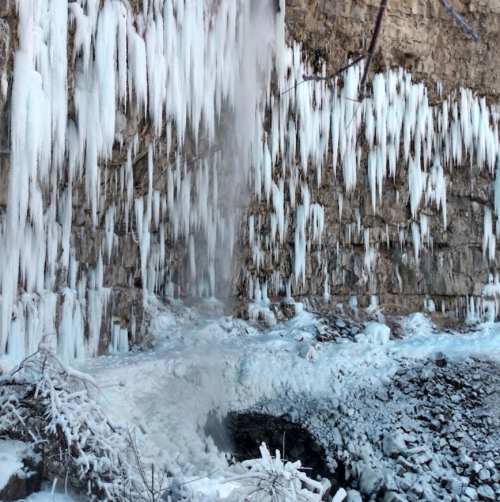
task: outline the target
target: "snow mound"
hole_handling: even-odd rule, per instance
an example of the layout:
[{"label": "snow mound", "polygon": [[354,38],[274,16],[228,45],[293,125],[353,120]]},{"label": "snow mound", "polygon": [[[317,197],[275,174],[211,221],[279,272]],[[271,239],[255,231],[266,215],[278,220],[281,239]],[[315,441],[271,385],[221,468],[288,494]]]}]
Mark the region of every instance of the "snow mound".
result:
[{"label": "snow mound", "polygon": [[22,441],[12,440],[0,440],[0,491],[7,485],[12,476],[16,475],[20,477],[24,477],[25,473],[23,469],[24,465],[22,459],[27,456],[28,450],[28,445]]},{"label": "snow mound", "polygon": [[423,313],[413,313],[407,317],[406,327],[409,332],[416,333],[431,333],[434,331],[434,327],[432,323],[427,316]]},{"label": "snow mound", "polygon": [[365,327],[364,332],[360,334],[355,337],[356,342],[361,343],[370,343],[376,345],[384,345],[388,343],[390,339],[391,329],[386,325],[381,323],[375,322],[371,322]]},{"label": "snow mound", "polygon": [[15,360],[7,355],[3,355],[1,356],[0,357],[0,375],[2,375],[12,373],[17,366],[17,364]]}]

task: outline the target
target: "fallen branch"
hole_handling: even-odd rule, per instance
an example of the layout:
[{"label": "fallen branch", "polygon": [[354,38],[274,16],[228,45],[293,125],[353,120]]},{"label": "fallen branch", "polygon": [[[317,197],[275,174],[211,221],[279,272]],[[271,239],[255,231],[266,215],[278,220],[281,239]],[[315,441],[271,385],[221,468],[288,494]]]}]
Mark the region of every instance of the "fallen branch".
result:
[{"label": "fallen branch", "polygon": [[[230,501],[250,500],[254,502],[321,502],[324,494],[325,486],[320,482],[307,477],[302,471],[301,461],[289,462],[282,459],[279,450],[276,450],[276,456],[272,457],[265,443],[260,446],[261,458],[244,461],[240,464],[244,470],[244,474],[235,476],[225,480],[224,483],[237,483],[229,498]],[[334,498],[335,502],[342,502],[347,494],[343,489],[339,489]]]},{"label": "fallen branch", "polygon": [[130,462],[126,431],[113,425],[104,410],[89,392],[97,388],[94,378],[70,367],[49,347],[41,343],[36,353],[26,358],[15,372],[0,378],[0,435],[23,440],[30,444],[34,444],[44,453],[44,467],[51,476],[68,480],[77,490],[85,491],[88,500],[124,501],[129,500],[149,502],[148,489],[141,478],[136,476],[134,462]]}]

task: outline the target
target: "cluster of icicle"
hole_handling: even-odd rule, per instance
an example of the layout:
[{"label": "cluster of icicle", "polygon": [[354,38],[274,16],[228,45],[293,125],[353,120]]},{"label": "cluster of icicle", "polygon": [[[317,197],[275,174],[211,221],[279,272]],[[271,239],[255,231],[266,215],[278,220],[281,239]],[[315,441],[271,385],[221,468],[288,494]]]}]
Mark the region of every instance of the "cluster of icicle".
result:
[{"label": "cluster of icicle", "polygon": [[[151,294],[174,295],[175,265],[169,250],[176,242],[185,245],[192,295],[212,296],[222,275],[214,267],[222,252],[229,262],[237,241],[251,247],[253,266],[245,272],[248,297],[265,302],[268,294],[288,294],[305,282],[308,253],[322,264],[326,297],[332,277],[323,247],[325,212],[314,193],[327,177],[339,179],[338,210],[342,218],[343,197],[352,193],[362,172],[368,172],[373,214],[382,200],[383,186],[395,177],[397,162],[404,162],[408,169],[412,224],[399,230],[401,243],[412,239],[416,263],[424,248],[432,248],[432,232],[424,208],[433,205],[441,211],[443,229],[447,226],[446,193],[450,179],[444,174],[468,160],[475,169],[499,170],[498,111],[463,89],[458,100],[451,97],[431,107],[426,88],[401,69],[374,76],[372,97],[356,103],[361,67],[352,67],[341,82],[301,82],[303,73],[312,74],[298,44],[286,45],[284,34],[284,4],[276,15],[269,0],[143,0],[137,13],[126,0],[38,0],[19,2],[19,47],[15,54],[12,90],[11,153],[8,207],[1,220],[0,247],[1,303],[0,350],[17,360],[34,351],[44,334],[59,333],[53,338],[65,360],[97,354],[101,323],[112,290],[104,285],[105,270],[116,248],[115,222],[125,221],[124,231],[136,239],[145,300]],[[202,139],[214,147],[220,119],[225,112],[232,116],[230,161],[253,197],[267,205],[267,216],[247,214],[242,235],[238,235],[237,211],[223,209],[218,196],[226,153],[218,151],[187,165],[183,150],[189,129],[196,144]],[[71,236],[75,218],[84,219],[82,207],[88,209],[90,225],[105,232],[97,263],[90,271],[80,265]],[[494,207],[484,212],[484,258],[493,260],[500,230],[500,176],[496,178]],[[349,224],[348,236],[339,237],[337,247],[349,244],[354,235],[365,244],[364,272],[368,281],[377,266],[377,248],[370,230],[362,226]],[[127,111],[132,107],[150,124],[153,140],[142,153],[139,138],[127,138]],[[270,276],[262,267],[269,257],[278,261],[290,237],[291,274],[284,278],[278,270]],[[133,162],[140,155],[147,155],[148,185],[145,195],[135,193]],[[133,323],[127,330],[110,326],[112,351],[127,350],[136,328]],[[126,149],[126,161],[119,167],[106,165],[120,148]],[[85,185],[86,201],[74,200],[74,185]],[[73,52],[68,69],[66,52],[71,33]],[[201,253],[209,264],[202,272],[196,268]],[[369,145],[368,159],[362,157],[361,142]],[[155,165],[162,166],[160,179],[154,177]],[[72,76],[73,92],[68,96],[68,76]],[[265,25],[265,12],[273,17],[270,25]],[[72,102],[75,114],[68,114],[68,99]],[[196,248],[201,234],[204,249]]]},{"label": "cluster of icicle", "polygon": [[[329,297],[329,284],[333,274],[343,274],[342,270],[328,271],[328,257],[321,245],[323,230],[325,226],[324,209],[320,204],[311,202],[315,188],[320,187],[325,176],[340,180],[338,198],[339,222],[342,218],[343,198],[356,189],[358,176],[367,174],[370,190],[371,208],[374,215],[382,201],[384,182],[396,177],[396,167],[401,161],[407,166],[409,198],[412,220],[408,227],[399,229],[399,239],[403,249],[406,241],[412,242],[417,267],[423,249],[432,249],[433,239],[426,208],[434,206],[442,213],[442,230],[447,228],[446,191],[452,180],[444,173],[451,173],[454,167],[469,163],[471,168],[496,174],[494,208],[485,207],[484,216],[483,253],[486,260],[495,261],[496,240],[500,235],[500,202],[499,109],[486,104],[485,98],[475,98],[470,90],[462,89],[459,98],[450,96],[434,107],[429,103],[428,90],[423,84],[412,83],[410,74],[402,69],[376,75],[373,80],[372,96],[357,102],[357,90],[363,67],[351,67],[344,75],[342,84],[321,82],[302,82],[302,76],[313,72],[302,56],[300,44],[284,48],[282,58],[287,78],[280,81],[280,89],[284,90],[279,99],[271,98],[269,105],[272,123],[262,154],[255,162],[254,190],[257,197],[265,197],[271,210],[269,234],[261,235],[255,228],[255,216],[249,216],[249,237],[256,272],[249,276],[248,295],[258,300],[266,300],[269,290],[274,295],[304,283],[307,253],[324,268],[324,296]],[[338,236],[337,247],[351,244],[354,236],[365,245],[363,278],[367,281],[372,277],[377,262],[377,250],[370,242],[371,229],[361,227],[359,210],[355,210],[357,223],[347,225],[347,236]],[[268,255],[278,257],[289,234],[294,235],[294,248],[292,252],[293,274],[284,278],[276,271],[263,285],[259,277],[259,269]],[[361,142],[369,146],[367,159],[362,152]],[[438,92],[442,97],[442,86],[438,84]],[[273,168],[279,159],[280,169]]]}]

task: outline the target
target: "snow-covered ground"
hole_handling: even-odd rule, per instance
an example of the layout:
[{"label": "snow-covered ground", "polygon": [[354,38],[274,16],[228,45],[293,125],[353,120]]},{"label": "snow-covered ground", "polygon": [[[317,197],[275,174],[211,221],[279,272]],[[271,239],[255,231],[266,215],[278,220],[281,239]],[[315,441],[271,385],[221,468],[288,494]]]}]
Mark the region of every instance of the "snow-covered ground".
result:
[{"label": "snow-covered ground", "polygon": [[[484,324],[467,333],[440,333],[422,313],[406,318],[404,338],[387,340],[387,325],[372,323],[363,326],[354,337],[338,337],[337,343],[316,341],[328,321],[304,310],[289,321],[267,328],[258,323],[229,317],[207,317],[179,302],[167,305],[156,304],[151,315],[150,333],[154,335],[154,348],[92,359],[80,364],[79,369],[90,373],[100,382],[103,404],[115,419],[125,422],[138,438],[145,462],[153,462],[173,478],[187,480],[209,476],[192,484],[190,489],[216,495],[216,489],[226,494],[231,488],[221,483],[232,469],[226,453],[220,451],[203,431],[209,413],[214,410],[222,418],[229,411],[251,410],[286,416],[305,425],[325,447],[331,467],[342,461],[348,475],[357,479],[354,485],[365,496],[377,492],[381,484],[395,493],[407,493],[409,499],[452,500],[455,477],[462,493],[476,481],[474,475],[462,480],[470,470],[486,469],[489,478],[484,480],[495,494],[500,458],[493,445],[488,458],[487,443],[498,440],[498,435],[489,437],[483,424],[477,426],[478,437],[461,425],[467,412],[458,409],[471,397],[461,393],[471,383],[488,384],[483,380],[489,377],[492,388],[484,390],[490,406],[483,416],[491,415],[490,429],[498,431],[500,416],[499,372],[493,371],[500,362],[500,324]],[[443,443],[443,431],[454,422],[458,425],[452,432],[458,444]],[[483,459],[479,469],[473,463],[474,444],[483,444]],[[454,374],[461,382],[451,394],[446,386]],[[450,456],[463,459],[464,468],[454,466]],[[480,411],[485,402],[479,400],[471,407]],[[471,438],[472,444],[461,444],[465,436]],[[480,388],[469,388],[481,399]],[[436,407],[441,418],[430,417]],[[350,500],[357,501],[357,492],[351,492]]]}]

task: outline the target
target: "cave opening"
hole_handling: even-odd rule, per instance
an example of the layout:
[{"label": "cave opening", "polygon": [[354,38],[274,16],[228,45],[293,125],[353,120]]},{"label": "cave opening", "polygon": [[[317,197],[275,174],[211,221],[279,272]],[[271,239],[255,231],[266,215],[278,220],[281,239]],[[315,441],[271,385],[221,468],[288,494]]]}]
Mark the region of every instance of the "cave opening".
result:
[{"label": "cave opening", "polygon": [[342,462],[337,461],[337,466],[334,471],[328,464],[326,451],[316,438],[303,425],[290,421],[285,417],[275,416],[258,412],[231,412],[221,420],[213,410],[208,416],[204,431],[206,435],[212,437],[215,444],[220,450],[231,455],[232,459],[237,462],[260,457],[259,448],[264,441],[272,455],[278,449],[285,460],[293,462],[300,460],[307,476],[313,479],[327,478],[332,485],[332,492],[341,487],[346,489],[350,487],[346,479],[345,467]]}]

